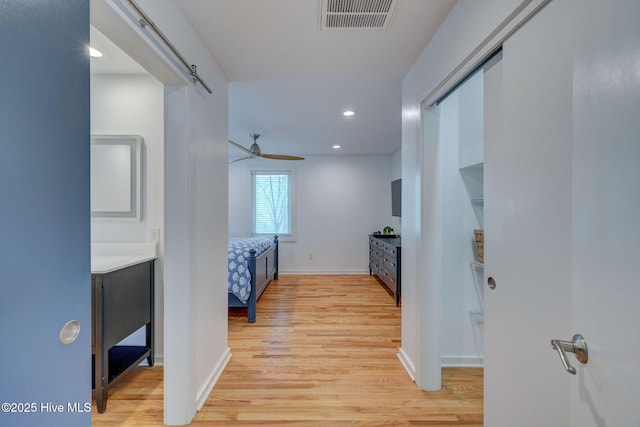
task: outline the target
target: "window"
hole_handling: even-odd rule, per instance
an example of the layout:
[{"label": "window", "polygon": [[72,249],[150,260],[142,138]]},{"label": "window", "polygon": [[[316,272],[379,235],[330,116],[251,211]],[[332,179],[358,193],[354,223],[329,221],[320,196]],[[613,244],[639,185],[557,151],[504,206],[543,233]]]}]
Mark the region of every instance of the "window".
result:
[{"label": "window", "polygon": [[293,170],[284,171],[252,171],[252,190],[253,234],[277,235],[292,237],[294,226],[293,216],[294,207],[293,198],[294,178]]}]

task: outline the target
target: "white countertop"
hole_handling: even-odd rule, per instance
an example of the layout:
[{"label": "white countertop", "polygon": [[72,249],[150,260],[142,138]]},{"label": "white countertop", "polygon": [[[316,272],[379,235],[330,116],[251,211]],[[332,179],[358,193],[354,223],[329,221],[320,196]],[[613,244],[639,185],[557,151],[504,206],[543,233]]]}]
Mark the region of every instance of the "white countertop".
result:
[{"label": "white countertop", "polygon": [[150,243],[146,242],[138,243],[123,243],[91,243],[91,274],[104,274],[145,262],[152,260],[157,258],[157,243]]},{"label": "white countertop", "polygon": [[131,266],[155,259],[156,255],[121,255],[117,256],[92,256],[91,263],[91,274],[104,274],[108,273]]}]

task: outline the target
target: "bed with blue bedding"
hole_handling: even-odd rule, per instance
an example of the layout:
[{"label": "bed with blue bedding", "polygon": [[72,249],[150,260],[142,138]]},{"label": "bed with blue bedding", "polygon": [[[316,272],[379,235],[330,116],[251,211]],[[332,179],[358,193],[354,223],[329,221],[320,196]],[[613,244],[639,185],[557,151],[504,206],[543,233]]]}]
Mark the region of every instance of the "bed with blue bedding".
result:
[{"label": "bed with blue bedding", "polygon": [[228,307],[246,307],[248,311],[248,322],[252,323],[256,321],[256,302],[272,279],[277,280],[278,276],[278,236],[274,236],[273,240],[265,237],[229,237],[228,248]]}]

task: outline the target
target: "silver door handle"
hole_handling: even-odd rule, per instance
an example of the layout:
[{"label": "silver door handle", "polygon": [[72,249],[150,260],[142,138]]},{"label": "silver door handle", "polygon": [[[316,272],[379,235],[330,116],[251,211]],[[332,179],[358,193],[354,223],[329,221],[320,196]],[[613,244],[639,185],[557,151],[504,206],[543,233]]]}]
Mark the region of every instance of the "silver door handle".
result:
[{"label": "silver door handle", "polygon": [[574,353],[577,360],[582,364],[586,364],[588,360],[588,350],[586,341],[580,333],[573,336],[572,341],[564,341],[555,339],[551,340],[551,346],[558,352],[564,367],[569,373],[575,375],[577,370],[568,362],[565,352],[569,352]]}]

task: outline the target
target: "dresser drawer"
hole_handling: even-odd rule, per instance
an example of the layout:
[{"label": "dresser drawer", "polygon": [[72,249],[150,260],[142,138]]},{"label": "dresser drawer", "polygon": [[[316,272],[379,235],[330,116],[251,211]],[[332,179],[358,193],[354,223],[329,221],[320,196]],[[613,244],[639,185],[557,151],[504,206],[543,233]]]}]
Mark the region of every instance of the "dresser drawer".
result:
[{"label": "dresser drawer", "polygon": [[397,256],[397,249],[395,246],[385,245],[384,246],[384,253],[395,259]]},{"label": "dresser drawer", "polygon": [[386,287],[395,295],[396,305],[399,304],[401,288],[400,281],[400,264],[401,250],[399,238],[376,238],[369,235],[369,260],[370,274],[375,274]]},{"label": "dresser drawer", "polygon": [[382,279],[387,286],[392,292],[396,293],[398,289],[397,284],[397,279],[395,271],[391,271],[387,269],[383,269],[382,276],[381,280]]},{"label": "dresser drawer", "polygon": [[385,249],[382,253],[382,260],[385,267],[391,270],[395,270],[397,268],[398,262],[397,256],[396,254],[392,254],[390,250]]}]

